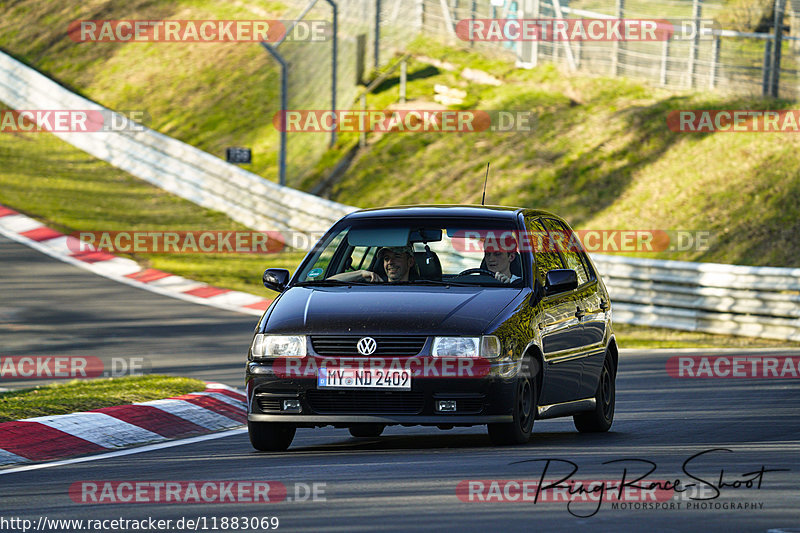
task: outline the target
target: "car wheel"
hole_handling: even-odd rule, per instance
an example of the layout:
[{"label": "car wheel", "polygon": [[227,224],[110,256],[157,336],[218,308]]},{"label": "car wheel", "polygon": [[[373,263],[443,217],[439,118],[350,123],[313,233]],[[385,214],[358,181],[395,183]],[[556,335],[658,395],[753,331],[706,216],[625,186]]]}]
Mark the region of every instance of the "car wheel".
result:
[{"label": "car wheel", "polygon": [[256,450],[263,451],[284,451],[288,449],[296,433],[296,427],[290,424],[261,422],[254,422],[248,421],[248,431],[251,443]]},{"label": "car wheel", "polygon": [[607,356],[604,363],[595,397],[596,401],[596,406],[594,410],[590,412],[578,414],[573,416],[574,424],[578,431],[583,432],[605,432],[612,426],[615,407],[615,375],[609,357]]},{"label": "car wheel", "polygon": [[526,376],[518,378],[515,394],[513,414],[513,421],[509,423],[502,423],[488,424],[488,432],[491,442],[496,445],[508,445],[523,444],[529,441],[531,434],[536,413],[536,378]]},{"label": "car wheel", "polygon": [[381,424],[360,424],[349,427],[349,432],[353,437],[370,438],[379,437],[385,429],[385,425]]}]

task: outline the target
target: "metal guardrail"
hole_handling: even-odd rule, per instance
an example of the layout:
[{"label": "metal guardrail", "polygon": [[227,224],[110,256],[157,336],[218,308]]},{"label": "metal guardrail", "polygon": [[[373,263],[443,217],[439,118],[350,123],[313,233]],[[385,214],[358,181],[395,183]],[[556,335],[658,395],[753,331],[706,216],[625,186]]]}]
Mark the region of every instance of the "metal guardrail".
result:
[{"label": "metal guardrail", "polygon": [[[224,212],[232,219],[257,230],[290,230],[308,235],[311,245],[318,231],[327,228],[336,220],[356,209],[273,183],[189,145],[150,129],[144,128],[140,131],[53,133],[64,141],[135,176],[199,205]],[[46,77],[5,54],[0,53],[0,100],[15,109],[59,110],[63,109],[109,111],[99,105],[73,93]]]},{"label": "metal guardrail", "polygon": [[604,255],[593,255],[593,260],[603,276],[613,303],[614,320],[621,323],[715,333],[731,334],[785,340],[800,341],[800,268],[752,267],[746,266],[644,259]]}]

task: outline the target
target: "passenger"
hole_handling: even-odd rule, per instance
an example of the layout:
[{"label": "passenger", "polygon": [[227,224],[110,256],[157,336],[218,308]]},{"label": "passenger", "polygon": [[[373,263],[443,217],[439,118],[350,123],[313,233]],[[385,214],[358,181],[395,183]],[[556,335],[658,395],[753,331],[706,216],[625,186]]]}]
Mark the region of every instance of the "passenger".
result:
[{"label": "passenger", "polygon": [[[377,256],[379,263],[381,261],[389,282],[400,282],[409,281],[409,275],[415,265],[412,246],[402,246],[400,247],[384,247],[379,250]],[[380,282],[386,281],[378,274],[369,270],[357,270],[357,271],[341,273],[330,277],[330,279],[345,281],[357,281]]]}]

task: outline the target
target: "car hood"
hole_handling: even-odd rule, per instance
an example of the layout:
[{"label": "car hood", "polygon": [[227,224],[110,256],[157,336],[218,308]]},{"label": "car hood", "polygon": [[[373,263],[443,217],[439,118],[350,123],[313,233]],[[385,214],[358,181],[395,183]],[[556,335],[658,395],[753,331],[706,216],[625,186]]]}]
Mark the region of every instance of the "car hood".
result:
[{"label": "car hood", "polygon": [[511,288],[433,287],[415,287],[406,285],[398,288],[369,286],[335,287],[314,288],[310,287],[294,287],[282,294],[274,304],[268,316],[265,331],[273,333],[336,334],[417,334],[474,335],[483,333],[499,313],[520,294],[521,289]]}]

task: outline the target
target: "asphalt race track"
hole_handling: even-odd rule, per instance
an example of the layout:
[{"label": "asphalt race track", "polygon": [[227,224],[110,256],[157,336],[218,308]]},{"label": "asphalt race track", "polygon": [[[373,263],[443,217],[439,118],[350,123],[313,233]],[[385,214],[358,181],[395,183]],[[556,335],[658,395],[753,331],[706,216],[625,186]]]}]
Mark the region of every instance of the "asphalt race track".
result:
[{"label": "asphalt race track", "polygon": [[[99,357],[110,371],[115,371],[110,359],[119,358],[117,368],[121,373],[128,362],[142,363],[149,372],[176,375],[217,381],[241,388],[244,374],[244,360],[257,318],[206,306],[194,305],[115,282],[60,261],[0,236],[0,348],[3,356],[68,356]],[[18,388],[44,384],[53,381],[13,380],[0,383],[0,388]]]},{"label": "asphalt race track", "polygon": [[[0,531],[19,531],[22,518],[43,531],[72,531],[78,529],[49,522],[56,519],[109,520],[101,531],[117,531],[110,520],[173,520],[169,531],[240,530],[228,518],[278,517],[280,531],[572,531],[800,531],[800,379],[677,379],[668,376],[665,363],[675,352],[622,351],[619,368],[616,419],[609,434],[579,435],[569,419],[536,422],[532,441],[524,447],[491,448],[483,427],[442,430],[423,428],[390,428],[378,439],[355,439],[344,429],[299,430],[289,453],[254,453],[244,431],[145,452],[110,456],[38,469],[0,469]],[[3,355],[88,355],[102,357],[147,357],[152,371],[214,380],[241,387],[244,355],[255,319],[172,299],[109,281],[0,238],[0,347]],[[567,460],[577,468],[570,480],[619,482],[624,472],[628,481],[655,468],[645,479],[682,484],[688,490],[665,501],[617,502],[578,501],[568,506],[566,501],[462,501],[456,492],[461,481],[521,480],[557,479],[569,473]],[[178,503],[81,503],[80,490],[71,499],[69,490],[89,481],[101,486],[103,481],[124,482],[278,482],[273,487],[286,486],[287,497],[271,503],[194,503],[188,497]],[[175,525],[180,518],[201,521],[192,527]],[[2,387],[30,386],[31,382],[3,382]],[[308,489],[315,486],[318,491],[315,500]],[[773,353],[800,355],[798,350]]]}]

